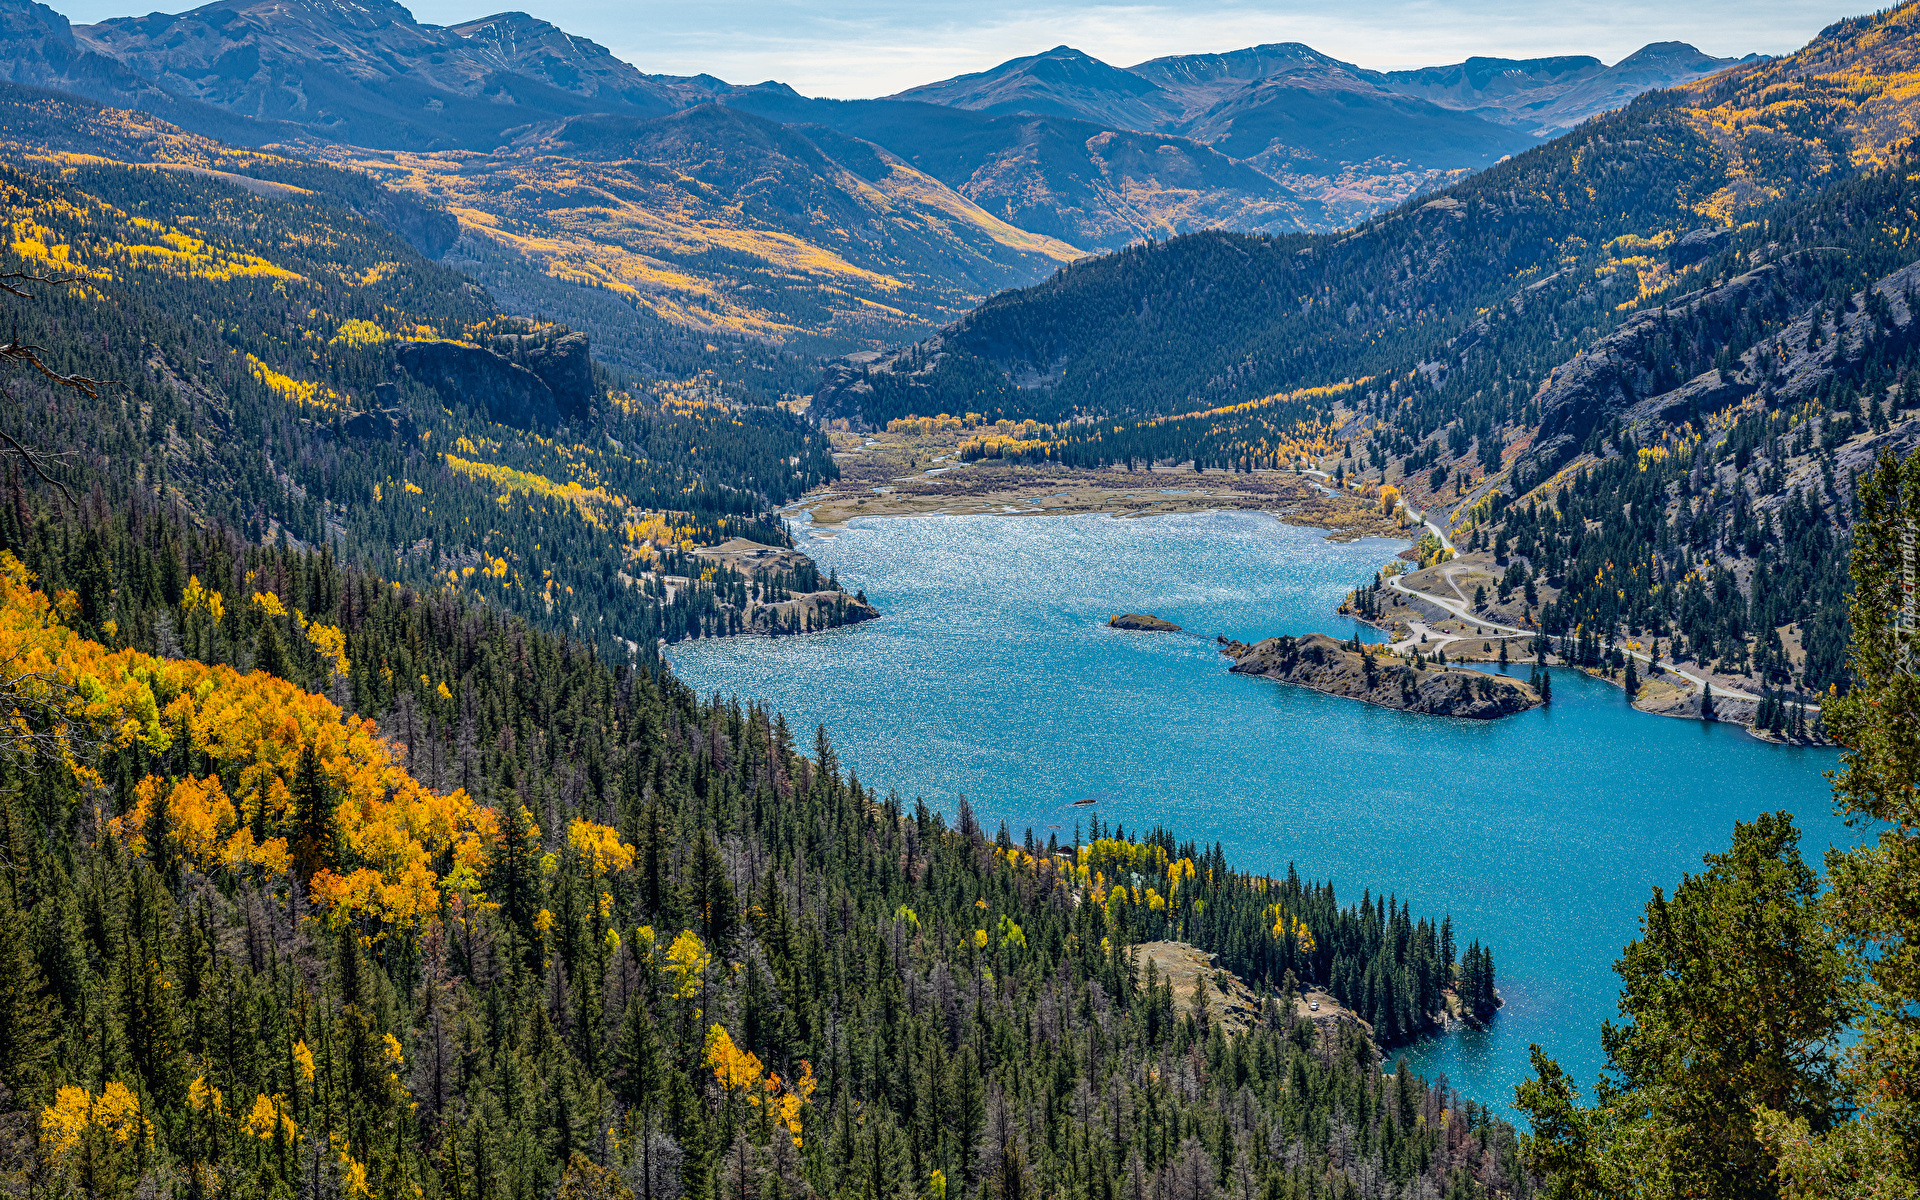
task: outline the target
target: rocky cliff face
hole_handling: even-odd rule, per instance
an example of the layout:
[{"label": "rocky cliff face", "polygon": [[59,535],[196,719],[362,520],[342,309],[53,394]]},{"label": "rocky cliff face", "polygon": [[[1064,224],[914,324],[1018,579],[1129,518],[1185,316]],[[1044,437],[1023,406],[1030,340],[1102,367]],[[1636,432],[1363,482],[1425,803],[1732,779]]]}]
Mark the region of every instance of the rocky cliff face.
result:
[{"label": "rocky cliff face", "polygon": [[1356,652],[1326,635],[1310,634],[1301,638],[1271,637],[1252,645],[1221,639],[1220,651],[1233,659],[1232,673],[1260,675],[1377,705],[1421,714],[1493,720],[1541,705],[1539,694],[1526,684],[1480,672],[1440,667],[1421,669],[1397,659]]},{"label": "rocky cliff face", "polygon": [[494,421],[525,428],[556,425],[560,420],[560,407],[551,389],[537,374],[487,349],[450,342],[404,342],[396,352],[397,365],[417,381],[437,391],[444,400],[471,405],[487,412]]},{"label": "rocky cliff face", "polygon": [[584,415],[595,395],[588,335],[550,327],[533,333],[497,335],[491,341],[491,350],[531,370],[551,391],[562,415],[569,419]]},{"label": "rocky cliff face", "polygon": [[1555,370],[1538,396],[1541,415],[1535,442],[1517,464],[1516,474],[1537,481],[1574,457],[1592,434],[1618,420],[1639,434],[1656,433],[1763,394],[1773,408],[1790,407],[1812,397],[1828,380],[1854,366],[1870,353],[1896,357],[1919,333],[1912,298],[1920,283],[1920,263],[1913,263],[1885,277],[1835,313],[1833,306],[1814,306],[1776,336],[1763,339],[1727,367],[1711,369],[1673,387],[1660,377],[1660,364],[1668,357],[1675,327],[1712,310],[1731,312],[1774,287],[1774,266],[1763,265],[1718,286],[1681,296],[1659,309],[1648,309]]},{"label": "rocky cliff face", "polygon": [[587,335],[555,326],[529,333],[494,335],[486,348],[445,341],[401,343],[396,352],[396,364],[416,381],[436,390],[445,401],[483,406],[495,421],[523,428],[549,427],[585,416],[593,401],[594,387]]}]

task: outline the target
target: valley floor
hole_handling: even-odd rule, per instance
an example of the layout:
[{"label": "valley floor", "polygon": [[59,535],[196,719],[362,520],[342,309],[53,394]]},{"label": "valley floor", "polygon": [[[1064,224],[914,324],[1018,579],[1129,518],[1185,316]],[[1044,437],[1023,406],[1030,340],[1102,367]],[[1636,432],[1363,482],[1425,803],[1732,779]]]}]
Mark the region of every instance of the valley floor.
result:
[{"label": "valley floor", "polygon": [[1333,495],[1293,473],[1272,471],[1237,473],[1172,468],[1087,470],[1014,464],[993,460],[958,462],[959,435],[833,434],[841,479],[794,506],[810,511],[816,527],[836,527],[855,517],[921,515],[1005,515],[1109,512],[1124,516],[1230,510],[1269,512],[1289,524],[1329,530],[1334,540],[1349,541],[1371,536],[1406,537],[1408,532],[1364,498]]}]

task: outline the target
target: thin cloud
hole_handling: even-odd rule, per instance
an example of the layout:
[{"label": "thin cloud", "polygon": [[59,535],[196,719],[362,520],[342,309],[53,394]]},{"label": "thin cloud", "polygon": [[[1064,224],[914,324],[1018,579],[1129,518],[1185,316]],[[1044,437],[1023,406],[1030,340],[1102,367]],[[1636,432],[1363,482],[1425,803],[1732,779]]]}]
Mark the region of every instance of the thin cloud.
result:
[{"label": "thin cloud", "polygon": [[[1333,9],[1319,3],[1059,4],[1036,6],[1004,0],[929,0],[908,4],[875,0],[749,0],[718,4],[521,0],[532,14],[601,43],[645,72],[712,75],[740,84],[779,79],[804,94],[845,98],[880,96],[1066,43],[1118,66],[1165,55],[1229,50],[1266,42],[1297,41],[1364,67],[1395,69],[1451,62],[1475,55],[1517,57],[1588,53],[1611,63],[1649,42],[1679,39],[1717,56],[1791,52],[1844,13],[1802,0],[1701,0],[1680,4],[1572,0],[1544,19],[1536,0],[1469,0],[1465,3],[1403,0]],[[483,14],[471,0],[423,0],[411,7],[421,21],[450,25]],[[126,13],[125,0],[70,0],[58,7],[78,24]]]},{"label": "thin cloud", "polygon": [[[967,4],[821,5],[801,14],[784,5],[748,5],[761,18],[784,15],[786,22],[758,20],[741,27],[650,28],[644,41],[655,50],[645,69],[679,73],[700,69],[741,82],[777,78],[806,94],[849,98],[882,95],[951,75],[985,70],[1006,60],[1065,43],[1119,66],[1163,55],[1227,50],[1264,42],[1299,41],[1339,58],[1377,69],[1417,67],[1482,55],[1516,57],[1590,53],[1612,63],[1651,41],[1681,40],[1717,55],[1791,52],[1834,18],[1834,11],[1802,2],[1747,3],[1722,0],[1684,5],[1578,2],[1560,7],[1547,22],[1534,3],[1442,4],[1413,0],[1339,12],[1318,4],[1212,5],[1058,5],[1040,8],[987,1]],[[611,32],[600,38],[624,57],[646,49]],[[725,22],[725,9],[704,15]]]}]

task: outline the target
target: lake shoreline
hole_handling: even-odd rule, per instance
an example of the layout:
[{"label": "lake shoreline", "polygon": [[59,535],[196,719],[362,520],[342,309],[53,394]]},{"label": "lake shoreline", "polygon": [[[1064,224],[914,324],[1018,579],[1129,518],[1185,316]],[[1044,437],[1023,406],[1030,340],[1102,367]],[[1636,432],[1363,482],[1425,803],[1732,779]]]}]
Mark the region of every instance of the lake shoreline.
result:
[{"label": "lake shoreline", "polygon": [[[1326,531],[1327,540],[1346,543],[1377,536],[1411,541],[1410,528],[1363,498],[1328,491],[1293,473],[1270,471],[1236,474],[1213,470],[1200,475],[1162,470],[1047,471],[1041,468],[999,468],[993,472],[898,478],[882,486],[848,485],[831,487],[784,506],[782,515],[808,510],[821,530],[842,530],[859,517],[951,516],[1010,517],[1103,514],[1119,518],[1261,511],[1285,524]],[[1193,484],[1189,487],[1170,487],[1163,484]]]},{"label": "lake shoreline", "polygon": [[[1416,1070],[1446,1076],[1475,1101],[1504,1107],[1529,1071],[1525,1046],[1539,1041],[1584,1082],[1600,1069],[1599,1022],[1612,1017],[1617,984],[1609,969],[1654,886],[1668,887],[1729,838],[1733,821],[1780,808],[1798,813],[1810,857],[1850,836],[1827,802],[1832,750],[1760,745],[1709,724],[1637,720],[1614,685],[1557,671],[1554,704],[1494,721],[1438,720],[1230,674],[1212,640],[1314,632],[1379,637],[1334,610],[1407,540],[1340,544],[1276,514],[1235,510],[1170,514],[1156,522],[1047,511],[1066,520],[858,521],[818,537],[800,505],[793,531],[811,555],[888,615],[827,637],[682,641],[666,651],[687,686],[773,704],[797,731],[825,724],[843,762],[867,782],[950,814],[964,794],[982,821],[1069,839],[1091,819],[1134,832],[1165,825],[1183,840],[1220,844],[1241,869],[1336,881],[1344,906],[1371,892],[1452,917],[1457,939],[1493,947],[1505,1005],[1486,1031],[1457,1029],[1404,1047]],[[1106,628],[1114,612],[1154,613],[1195,633],[1166,636]]]}]

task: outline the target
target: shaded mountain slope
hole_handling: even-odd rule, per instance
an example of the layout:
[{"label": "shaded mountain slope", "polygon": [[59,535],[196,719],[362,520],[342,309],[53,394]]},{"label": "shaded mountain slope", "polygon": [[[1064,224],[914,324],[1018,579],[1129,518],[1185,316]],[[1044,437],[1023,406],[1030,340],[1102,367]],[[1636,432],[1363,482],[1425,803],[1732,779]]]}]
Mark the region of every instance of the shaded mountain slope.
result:
[{"label": "shaded mountain slope", "polygon": [[510,126],[585,112],[613,110],[658,115],[708,99],[717,81],[646,76],[586,39],[574,38],[522,14],[509,14],[450,28],[421,25],[402,5],[386,0],[350,5],[321,0],[222,0],[184,14],[112,19],[74,32],[78,45],[118,61],[170,94],[261,120],[285,121],[331,140],[381,147],[492,149]]},{"label": "shaded mountain slope", "polygon": [[1678,86],[1755,59],[1716,58],[1680,41],[1649,44],[1610,67],[1589,56],[1567,56],[1527,60],[1473,58],[1456,65],[1383,73],[1385,85],[1400,93],[1425,98],[1443,106],[1469,110],[1485,119],[1517,127],[1541,137],[1557,134],[1598,113],[1621,107],[1645,92]]},{"label": "shaded mountain slope", "polygon": [[1339,164],[1384,159],[1425,168],[1484,168],[1535,143],[1533,138],[1473,116],[1332,73],[1314,70],[1274,74],[1218,102],[1185,125],[1185,132],[1227,154],[1275,172],[1307,163],[1326,168]]},{"label": "shaded mountain slope", "polygon": [[[911,89],[890,100],[926,102],[989,114],[1022,114],[1178,135],[1250,164],[1320,211],[1303,214],[1310,227],[1335,228],[1489,165],[1600,111],[1619,107],[1644,91],[1689,81],[1730,64],[1674,42],[1651,45],[1610,68],[1587,56],[1532,60],[1477,59],[1451,66],[1383,73],[1357,67],[1298,43],[1274,43],[1223,53],[1168,56],[1119,70],[1066,45],[977,73]],[[1256,232],[1274,232],[1275,224],[1243,220],[1217,222],[1223,227]],[[918,147],[917,130],[884,144]],[[911,125],[913,112],[893,113],[895,126]]]},{"label": "shaded mountain slope", "polygon": [[1109,65],[1078,50],[1063,45],[1035,55],[1012,59],[987,71],[922,85],[885,98],[890,100],[919,102],[997,114],[1050,115],[1073,117],[1120,129],[1156,129],[1179,117],[1179,102],[1147,77]]},{"label": "shaded mountain slope", "polygon": [[1002,64],[990,71],[911,89],[888,99],[924,101],[992,113],[1066,116],[1112,127],[1151,130],[1194,138],[1237,158],[1307,158],[1331,164],[1385,158],[1404,160],[1423,167],[1484,166],[1532,141],[1467,113],[1441,107],[1419,97],[1395,95],[1378,73],[1365,71],[1294,42],[1218,54],[1168,57],[1122,70],[1066,46]]}]

